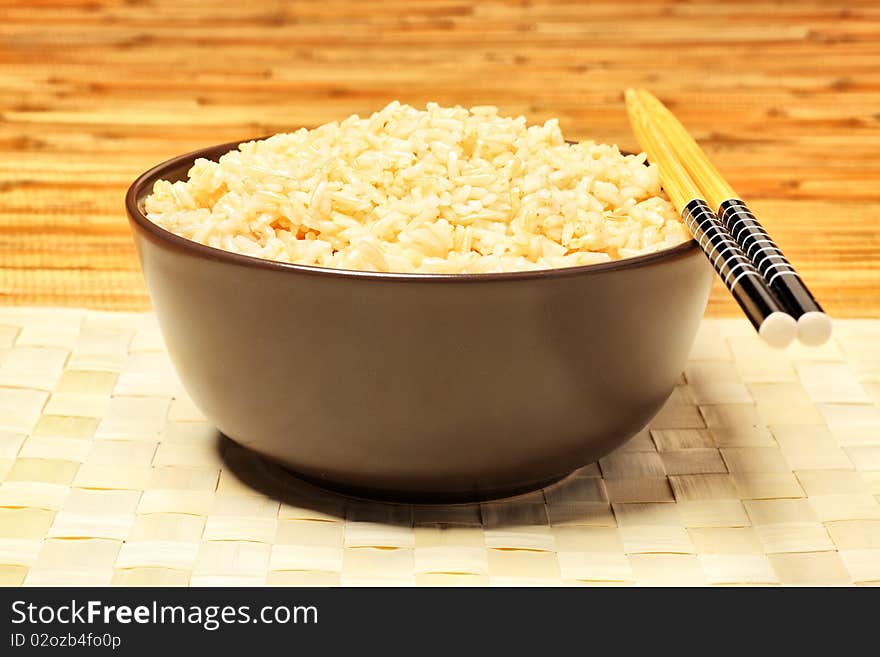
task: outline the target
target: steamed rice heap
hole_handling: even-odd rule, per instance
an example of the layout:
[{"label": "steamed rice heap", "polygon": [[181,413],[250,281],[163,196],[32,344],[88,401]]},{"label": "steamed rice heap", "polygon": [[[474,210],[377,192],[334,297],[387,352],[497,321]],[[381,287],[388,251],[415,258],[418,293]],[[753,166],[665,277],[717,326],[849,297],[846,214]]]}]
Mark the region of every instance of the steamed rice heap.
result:
[{"label": "steamed rice heap", "polygon": [[556,119],[528,127],[524,118],[500,117],[495,107],[445,108],[432,103],[423,111],[395,102],[365,119],[354,115],[344,120],[242,144],[215,161],[196,159],[186,182],[158,181],[145,203],[148,219],[185,238],[224,250],[277,261],[334,268],[388,272],[475,273],[542,269],[585,265],[634,256],[679,244],[690,237],[671,204],[661,193],[656,165],[644,166],[645,155],[622,156],[616,146],[586,142],[566,144]]}]

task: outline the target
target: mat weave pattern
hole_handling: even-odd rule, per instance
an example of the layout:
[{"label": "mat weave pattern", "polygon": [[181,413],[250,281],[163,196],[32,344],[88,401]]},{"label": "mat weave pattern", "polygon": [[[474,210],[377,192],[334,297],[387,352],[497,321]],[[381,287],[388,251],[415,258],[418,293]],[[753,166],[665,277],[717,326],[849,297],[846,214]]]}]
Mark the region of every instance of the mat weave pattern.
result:
[{"label": "mat weave pattern", "polygon": [[499,502],[452,506],[387,505],[346,499],[295,482],[217,433],[187,398],[171,368],[153,315],[0,307],[0,583],[8,585],[611,585],[880,585],[880,320],[839,321],[835,340],[824,348],[772,351],[762,345],[744,320],[704,320],[687,367],[667,404],[646,429],[615,453],[545,490]]}]

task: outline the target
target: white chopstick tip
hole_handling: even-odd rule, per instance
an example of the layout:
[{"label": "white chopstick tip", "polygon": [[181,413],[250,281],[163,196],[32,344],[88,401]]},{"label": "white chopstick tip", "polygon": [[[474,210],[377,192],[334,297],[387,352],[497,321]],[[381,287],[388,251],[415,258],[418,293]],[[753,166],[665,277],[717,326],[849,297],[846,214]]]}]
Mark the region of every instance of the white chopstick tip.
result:
[{"label": "white chopstick tip", "polygon": [[765,318],[758,331],[759,334],[766,343],[772,347],[782,349],[788,346],[795,338],[798,334],[798,323],[792,316],[786,313],[777,311],[772,313]]},{"label": "white chopstick tip", "polygon": [[798,338],[801,343],[807,346],[820,346],[826,343],[830,339],[832,332],[832,322],[829,316],[823,312],[811,311],[802,315],[797,322]]}]

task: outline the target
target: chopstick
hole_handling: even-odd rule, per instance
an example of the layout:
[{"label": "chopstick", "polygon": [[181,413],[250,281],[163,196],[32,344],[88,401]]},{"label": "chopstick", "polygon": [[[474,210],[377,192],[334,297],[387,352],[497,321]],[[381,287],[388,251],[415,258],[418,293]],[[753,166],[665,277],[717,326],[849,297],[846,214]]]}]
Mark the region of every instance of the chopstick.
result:
[{"label": "chopstick", "polygon": [[797,323],[779,304],[762,276],[712,210],[681,163],[676,160],[670,147],[651,124],[651,117],[647,114],[635,92],[629,88],[626,92],[626,104],[630,120],[637,139],[651,161],[658,165],[663,187],[715,270],[762,338],[771,346],[782,348],[791,343],[797,332]]},{"label": "chopstick", "polygon": [[713,165],[702,149],[668,108],[654,96],[645,90],[638,90],[636,96],[651,118],[656,128],[670,145],[673,152],[683,164],[718,215],[721,221],[767,281],[771,289],[787,310],[798,321],[798,339],[806,345],[819,346],[831,337],[832,323],[794,268],[751,211]]}]

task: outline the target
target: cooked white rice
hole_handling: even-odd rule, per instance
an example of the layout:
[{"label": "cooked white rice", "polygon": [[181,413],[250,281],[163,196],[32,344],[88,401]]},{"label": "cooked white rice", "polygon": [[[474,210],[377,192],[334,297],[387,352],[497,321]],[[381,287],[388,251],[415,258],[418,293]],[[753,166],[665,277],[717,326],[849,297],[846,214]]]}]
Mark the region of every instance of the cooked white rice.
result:
[{"label": "cooked white rice", "polygon": [[495,107],[445,108],[432,103],[423,111],[394,101],[368,118],[351,116],[342,121],[246,143],[220,157],[219,162],[197,159],[186,182],[158,181],[145,203],[148,218],[180,236],[220,249],[277,261],[334,268],[391,272],[468,273],[544,269],[590,264],[634,256],[679,244],[690,237],[670,202],[661,193],[656,166],[644,166],[645,155],[622,156],[616,146],[592,143],[566,144],[556,119],[528,127],[524,118],[499,117]]}]

